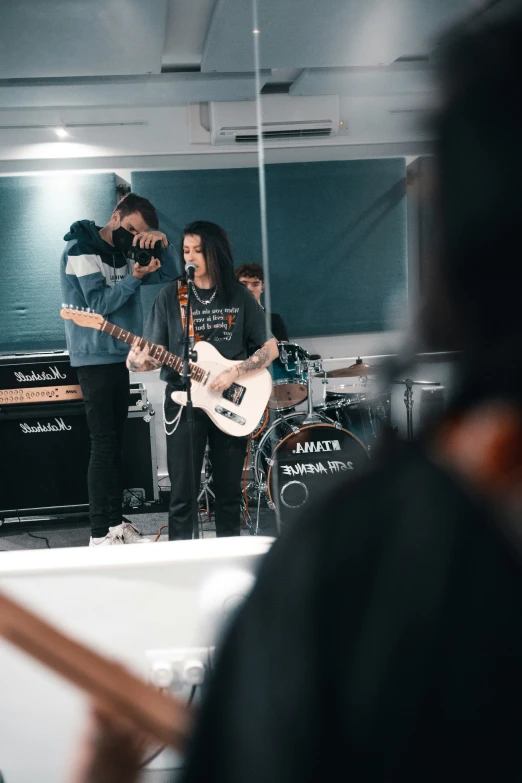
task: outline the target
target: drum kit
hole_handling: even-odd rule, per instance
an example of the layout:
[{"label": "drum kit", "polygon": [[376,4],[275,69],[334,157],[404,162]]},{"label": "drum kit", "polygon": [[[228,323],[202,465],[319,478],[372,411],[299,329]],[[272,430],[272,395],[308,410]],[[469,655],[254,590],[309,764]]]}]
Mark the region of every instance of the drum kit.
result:
[{"label": "drum kit", "polygon": [[[376,382],[369,377],[377,370],[360,359],[348,367],[325,371],[320,356],[309,354],[296,343],[279,343],[279,358],[272,364],[273,388],[263,420],[250,437],[245,474],[249,471],[252,478],[244,487],[244,519],[252,534],[258,535],[261,503],[265,501],[269,508],[277,513],[279,525],[299,517],[310,503],[335,486],[340,477],[358,476],[367,465],[380,432],[389,423],[390,395],[378,392]],[[323,390],[321,402],[314,402],[313,379],[321,379]],[[256,504],[255,520],[249,511],[249,506]],[[343,379],[345,383],[337,384],[336,379]]]},{"label": "drum kit", "polygon": [[[252,535],[259,535],[261,503],[265,502],[269,509],[276,513],[278,528],[302,516],[312,501],[316,501],[335,487],[341,479],[357,478],[369,466],[371,456],[383,431],[390,427],[391,389],[382,391],[376,378],[377,368],[357,359],[355,363],[339,369],[324,371],[321,356],[308,354],[298,343],[278,343],[279,356],[270,367],[273,378],[273,389],[263,416],[258,426],[250,436],[243,473],[243,526],[248,527]],[[200,483],[198,500],[201,510],[209,521],[214,500],[212,468],[207,444],[204,462],[204,477]],[[391,381],[405,386],[404,399],[407,421],[407,439],[413,441],[413,385],[441,387],[437,382],[406,379]],[[314,400],[313,379],[320,379],[323,389],[320,402]]]}]

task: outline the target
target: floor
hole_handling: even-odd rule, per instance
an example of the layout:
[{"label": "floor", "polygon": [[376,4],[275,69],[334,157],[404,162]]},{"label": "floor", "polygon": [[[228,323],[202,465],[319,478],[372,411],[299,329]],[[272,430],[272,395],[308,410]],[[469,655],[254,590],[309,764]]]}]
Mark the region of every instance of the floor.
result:
[{"label": "floor", "polygon": [[[69,547],[88,545],[90,533],[87,512],[79,514],[71,514],[53,517],[30,517],[7,521],[0,526],[0,551],[27,549]],[[167,529],[161,529],[167,522],[167,496],[162,494],[160,504],[147,504],[139,509],[124,507],[124,516],[135,525],[144,535],[156,538],[159,534],[159,540],[167,541]],[[260,508],[259,535],[277,536],[277,531],[275,513],[265,506]],[[200,517],[203,537],[215,537],[215,527],[213,519],[209,522],[206,514],[202,513]],[[247,525],[241,530],[241,535],[254,535],[255,515],[251,525]]]}]

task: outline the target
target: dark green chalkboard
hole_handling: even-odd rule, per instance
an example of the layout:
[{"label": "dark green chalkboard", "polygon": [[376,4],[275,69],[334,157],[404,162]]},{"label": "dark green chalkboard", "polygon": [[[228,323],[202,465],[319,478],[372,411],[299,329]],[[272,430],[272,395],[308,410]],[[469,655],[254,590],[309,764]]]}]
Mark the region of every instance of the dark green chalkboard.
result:
[{"label": "dark green chalkboard", "polygon": [[116,203],[115,174],[109,173],[88,175],[64,174],[33,176],[0,177],[0,213],[4,222],[0,247],[1,280],[0,291],[0,352],[52,350],[65,347],[64,326],[59,314],[61,299],[59,275],[59,261],[64,245],[63,237],[73,222],[79,219],[91,219],[101,225],[108,221]]},{"label": "dark green chalkboard", "polygon": [[[275,164],[266,166],[268,236],[272,309],[283,316],[291,337],[382,331],[390,327],[386,320],[391,298],[396,309],[407,304],[407,271],[405,159],[391,159]],[[261,260],[261,243],[258,172],[256,168],[153,172],[133,172],[132,190],[150,199],[158,209],[161,224],[172,237],[179,237],[184,225],[196,219],[212,220],[227,229],[233,243],[236,264]]]}]

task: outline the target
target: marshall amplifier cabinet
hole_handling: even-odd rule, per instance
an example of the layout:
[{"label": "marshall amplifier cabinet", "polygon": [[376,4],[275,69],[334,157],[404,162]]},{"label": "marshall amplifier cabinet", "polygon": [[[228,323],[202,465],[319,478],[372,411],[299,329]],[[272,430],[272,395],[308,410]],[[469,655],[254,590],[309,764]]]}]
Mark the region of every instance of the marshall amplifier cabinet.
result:
[{"label": "marshall amplifier cabinet", "polygon": [[[45,512],[55,514],[88,508],[87,474],[90,452],[90,441],[83,401],[66,403],[55,402],[36,405],[8,405],[0,409],[0,517],[27,516]],[[144,501],[159,502],[154,419],[145,411],[129,410],[124,447],[124,492],[139,505]],[[62,368],[55,364],[61,373]]]},{"label": "marshall amplifier cabinet", "polygon": [[82,399],[81,389],[78,380],[76,370],[70,366],[68,354],[62,351],[50,352],[52,353],[22,354],[6,354],[0,355],[0,410],[5,406],[14,405],[38,404],[44,402],[57,402],[62,403]]}]

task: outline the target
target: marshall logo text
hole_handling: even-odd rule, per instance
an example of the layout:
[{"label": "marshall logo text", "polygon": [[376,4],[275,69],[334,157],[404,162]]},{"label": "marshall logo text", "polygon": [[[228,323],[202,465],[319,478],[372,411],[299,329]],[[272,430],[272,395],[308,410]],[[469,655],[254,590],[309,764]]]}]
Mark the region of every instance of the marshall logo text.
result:
[{"label": "marshall logo text", "polygon": [[60,372],[57,366],[48,366],[49,372],[43,372],[37,373],[33,370],[30,374],[25,374],[21,372],[15,372],[14,377],[19,383],[23,383],[35,381],[52,381],[58,379],[64,379],[68,377]]},{"label": "marshall logo text", "polygon": [[37,434],[51,432],[71,431],[72,427],[64,422],[63,418],[55,418],[53,423],[50,421],[43,424],[39,421],[32,425],[22,421],[19,425],[24,434]]}]

